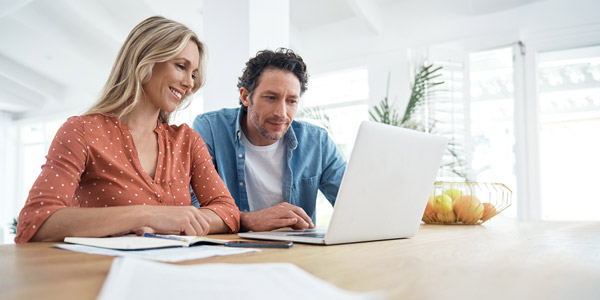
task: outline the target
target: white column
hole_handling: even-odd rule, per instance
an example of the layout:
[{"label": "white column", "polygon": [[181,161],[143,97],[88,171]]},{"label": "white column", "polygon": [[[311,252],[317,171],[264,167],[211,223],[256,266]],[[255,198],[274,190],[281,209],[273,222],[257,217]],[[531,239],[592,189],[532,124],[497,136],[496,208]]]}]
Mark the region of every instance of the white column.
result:
[{"label": "white column", "polygon": [[204,103],[204,112],[220,109],[226,107],[237,107],[239,103],[239,93],[236,86],[246,61],[260,50],[289,46],[289,0],[230,0],[226,1],[214,0],[206,0],[204,6],[204,41],[207,45],[208,51],[208,63],[206,85],[202,90]]}]

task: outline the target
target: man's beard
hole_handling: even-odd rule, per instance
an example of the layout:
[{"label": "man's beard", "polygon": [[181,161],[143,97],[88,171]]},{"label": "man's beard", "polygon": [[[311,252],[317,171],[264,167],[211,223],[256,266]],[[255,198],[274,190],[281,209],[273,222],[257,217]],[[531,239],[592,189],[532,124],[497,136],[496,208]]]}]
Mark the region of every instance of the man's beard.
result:
[{"label": "man's beard", "polygon": [[[263,125],[258,124],[257,120],[259,117],[253,110],[251,114],[249,114],[250,120],[254,127],[258,130],[261,135],[267,139],[271,140],[276,141],[282,138],[285,133],[285,132],[280,135],[277,133],[269,133],[265,127],[263,122]],[[281,119],[274,117],[266,119],[265,118],[265,122],[267,121],[271,121],[279,123],[281,123],[283,120],[287,125],[289,129],[290,121],[288,118],[285,118]]]}]

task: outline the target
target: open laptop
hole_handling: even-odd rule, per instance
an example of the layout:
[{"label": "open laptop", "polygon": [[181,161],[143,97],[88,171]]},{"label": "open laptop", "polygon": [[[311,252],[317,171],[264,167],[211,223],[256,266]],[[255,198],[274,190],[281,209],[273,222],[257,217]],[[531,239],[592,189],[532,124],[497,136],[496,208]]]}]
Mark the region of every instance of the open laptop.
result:
[{"label": "open laptop", "polygon": [[238,237],[254,239],[281,240],[327,245],[413,237],[416,234],[429,196],[433,190],[433,186],[447,143],[447,138],[369,121],[364,121],[360,126],[351,156],[348,162],[335,203],[329,227],[320,229],[238,233]]}]

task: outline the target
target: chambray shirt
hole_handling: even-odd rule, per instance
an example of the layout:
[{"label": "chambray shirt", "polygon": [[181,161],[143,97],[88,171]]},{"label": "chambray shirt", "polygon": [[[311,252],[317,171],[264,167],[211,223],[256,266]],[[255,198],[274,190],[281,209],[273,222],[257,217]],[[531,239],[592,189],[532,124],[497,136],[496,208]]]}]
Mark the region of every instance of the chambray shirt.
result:
[{"label": "chambray shirt", "polygon": [[[332,205],[334,204],[345,169],[346,163],[325,130],[317,126],[302,121],[293,121],[291,126],[283,137],[286,149],[282,186],[284,201],[302,208],[315,222],[315,209],[318,190],[320,190]],[[241,134],[240,119],[246,112],[240,108],[224,109],[203,114],[197,116],[192,127],[201,135],[211,156],[216,169],[228,188],[237,205],[241,211],[249,211],[245,177],[245,148],[241,140]],[[194,194],[192,198],[193,205],[198,206]]]}]

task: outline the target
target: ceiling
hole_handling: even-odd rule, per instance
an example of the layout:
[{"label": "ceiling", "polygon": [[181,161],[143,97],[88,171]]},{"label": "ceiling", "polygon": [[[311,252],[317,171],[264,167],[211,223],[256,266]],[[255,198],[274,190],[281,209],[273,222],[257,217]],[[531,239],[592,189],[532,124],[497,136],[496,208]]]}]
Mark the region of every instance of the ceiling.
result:
[{"label": "ceiling", "polygon": [[[203,5],[204,1],[184,0],[173,1],[147,0],[126,1],[118,0],[26,0],[20,1],[0,0],[0,110],[13,112],[17,118],[60,110],[62,106],[77,107],[87,107],[98,94],[120,45],[130,30],[139,22],[149,16],[157,14],[180,21],[202,35]],[[539,2],[554,0],[425,0],[290,0],[291,44],[319,60],[329,60],[336,47],[346,47],[349,56],[363,55],[367,52],[377,52],[379,48],[404,46],[416,43],[430,42],[421,38],[427,35],[432,41],[460,35],[449,31],[469,24],[460,25],[460,20],[500,14],[521,9]],[[444,28],[439,26],[440,19],[455,25]],[[437,22],[438,26],[430,25]]]}]

